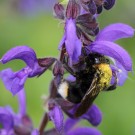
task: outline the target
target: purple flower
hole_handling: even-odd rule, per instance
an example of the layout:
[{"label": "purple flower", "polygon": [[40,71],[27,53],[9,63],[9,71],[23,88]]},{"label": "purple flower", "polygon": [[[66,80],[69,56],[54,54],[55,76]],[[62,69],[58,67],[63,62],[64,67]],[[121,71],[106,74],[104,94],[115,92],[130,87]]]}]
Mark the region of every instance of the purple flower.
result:
[{"label": "purple flower", "polygon": [[[78,119],[73,119],[69,118],[65,121],[64,126],[64,134],[67,135],[101,135],[101,134],[98,130],[94,128],[84,127],[78,126],[79,123],[77,122],[79,122]],[[52,135],[57,134],[57,131],[55,129],[51,129],[51,130],[45,132],[45,135]]]},{"label": "purple flower", "polygon": [[[81,52],[81,48],[82,44],[78,37],[77,38],[76,29],[76,23],[75,19],[79,13],[79,6],[74,0],[70,0],[66,10],[65,30],[65,32],[62,40],[59,46],[59,50],[60,48],[61,50],[65,43],[66,50],[69,56],[71,61],[76,62],[78,60],[78,56],[80,56]],[[54,8],[56,14],[59,19],[63,18],[64,14],[63,12],[65,11],[61,10],[63,8],[59,8],[59,9],[56,7],[62,7],[62,5],[58,4],[56,4]],[[73,13],[72,11],[73,9]]]},{"label": "purple flower", "polygon": [[102,119],[102,114],[98,107],[96,105],[92,105],[86,113],[81,116],[81,118],[88,120],[93,126],[97,126],[101,123]]},{"label": "purple flower", "polygon": [[76,119],[67,119],[64,126],[64,130],[66,134],[67,135],[101,135],[101,133],[97,130],[95,128],[83,127],[77,126],[79,121]]},{"label": "purple flower", "polygon": [[[65,127],[64,124],[64,119],[62,111],[63,109],[67,115],[68,113],[68,116],[72,118],[73,122],[69,125],[71,127],[81,120],[84,119],[86,120],[94,126],[96,126],[100,124],[102,119],[102,114],[101,112],[96,105],[92,105],[86,113],[81,116],[82,117],[76,118],[74,116],[75,111],[76,113],[77,105],[75,105],[69,112],[69,109],[68,109],[70,106],[70,102],[66,101],[63,99],[59,100],[61,99],[50,99],[48,103],[49,111],[49,117],[54,124],[56,129],[59,134],[63,134],[64,131],[65,133],[65,130],[63,130],[68,128],[68,126]],[[65,124],[67,125],[69,124]],[[66,131],[67,132],[69,130]]]},{"label": "purple flower", "polygon": [[[23,90],[19,92],[18,91],[17,98],[18,96],[19,106],[19,112],[17,114],[13,112],[12,108],[8,107],[10,106],[4,107],[0,107],[0,125],[1,123],[3,127],[0,131],[0,133],[4,133],[9,135],[22,134],[29,134],[33,132],[34,132],[32,123],[29,117],[27,116],[26,111],[26,102],[24,90]],[[37,135],[39,134],[35,134],[33,135]]]},{"label": "purple flower", "polygon": [[[79,119],[77,120],[84,119],[86,120],[94,126],[97,126],[101,123],[102,119],[102,114],[98,107],[96,105],[92,105],[85,114],[84,113],[81,117],[77,118]],[[77,105],[76,105],[67,113],[71,116],[69,117],[73,117],[74,119],[74,114],[75,114],[77,107],[78,109],[79,104]]]},{"label": "purple flower", "polygon": [[64,118],[63,113],[60,107],[55,101],[56,100],[50,99],[48,104],[49,110],[49,116],[50,120],[54,123],[56,129],[59,134],[63,134],[63,130],[64,122],[63,124]]},{"label": "purple flower", "polygon": [[44,68],[39,66],[37,58],[35,53],[32,49],[27,46],[19,46],[14,48],[13,48],[6,53],[1,59],[0,62],[3,64],[5,64],[10,61],[15,59],[19,59],[23,60],[26,64],[26,67],[16,72],[14,72],[9,68],[4,70],[0,72],[0,77],[4,83],[7,89],[14,95],[18,92],[24,88],[24,84],[27,78],[30,78],[38,75],[43,72]]},{"label": "purple flower", "polygon": [[17,9],[18,10],[22,13],[25,14],[32,15],[38,12],[43,11],[45,12],[46,10],[47,12],[52,10],[53,6],[56,1],[57,0],[15,0],[13,1],[11,6],[14,5],[13,9],[15,6]]},{"label": "purple flower", "polygon": [[75,62],[78,61],[78,57],[80,56],[81,52],[82,43],[81,42],[78,38],[76,34],[76,30],[75,23],[73,19],[69,19],[66,21],[65,30],[66,34],[65,32],[66,37],[65,42],[66,49],[68,53],[69,57],[70,55],[71,60]]},{"label": "purple flower", "polygon": [[0,132],[7,132],[5,133],[13,132],[12,129],[14,122],[13,121],[13,117],[9,111],[6,109],[8,108],[0,107],[0,123],[2,124],[3,128],[4,129],[0,130]]},{"label": "purple flower", "polygon": [[38,0],[20,0],[20,2],[18,2],[18,6],[21,12],[26,13],[31,13],[36,10],[37,10],[37,9],[39,5],[40,4],[36,1]]},{"label": "purple flower", "polygon": [[98,25],[96,22],[96,21],[95,17],[90,14],[81,14],[80,9],[80,5],[74,0],[70,0],[68,3],[66,10],[66,14],[64,14],[64,7],[60,4],[55,4],[54,8],[55,14],[56,12],[56,17],[60,19],[64,19],[65,17],[65,30],[64,35],[60,43],[59,48],[61,50],[65,47],[68,54],[70,61],[70,63],[76,63],[78,60],[78,58],[81,54],[82,43],[83,43],[87,44],[91,42],[91,40],[90,36],[95,36],[98,32]]},{"label": "purple flower", "polygon": [[94,52],[110,57],[114,60],[115,63],[112,69],[113,72],[114,70],[117,74],[118,81],[118,85],[122,85],[125,81],[127,77],[127,72],[132,71],[132,62],[131,58],[128,53],[128,52],[118,45],[114,43],[113,42],[117,40],[122,38],[126,38],[134,36],[134,29],[131,27],[125,24],[120,23],[116,23],[108,26],[99,32],[100,33],[96,36],[95,41],[92,42],[87,48],[88,48],[90,52]]}]

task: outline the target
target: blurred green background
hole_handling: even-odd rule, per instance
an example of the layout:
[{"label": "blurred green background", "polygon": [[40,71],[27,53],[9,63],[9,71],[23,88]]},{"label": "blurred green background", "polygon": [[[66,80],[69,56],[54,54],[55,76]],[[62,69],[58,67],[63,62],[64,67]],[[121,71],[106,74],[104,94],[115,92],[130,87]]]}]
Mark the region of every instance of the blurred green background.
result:
[{"label": "blurred green background", "polygon": [[[63,33],[63,24],[54,18],[52,12],[49,13],[46,9],[39,11],[41,12],[27,13],[23,14],[13,5],[12,0],[0,0],[0,58],[8,50],[13,47],[19,45],[28,45],[34,49],[38,57],[53,56],[58,57],[59,53],[57,49],[58,45]],[[104,135],[135,135],[135,77],[134,73],[135,69],[135,38],[130,39],[123,39],[117,42],[121,45],[128,51],[131,56],[133,60],[133,73],[130,73],[129,78],[126,82],[123,87],[118,87],[116,91],[106,93],[104,92],[99,95],[95,102],[101,110],[103,114],[103,119],[101,123],[98,128]],[[49,83],[52,77],[51,71],[47,71],[46,73],[39,78],[28,79],[25,85],[26,92],[27,96],[27,110],[29,114],[33,120],[35,127],[38,127],[44,111],[43,106],[44,101],[42,100],[43,95],[47,96],[48,94]],[[135,28],[135,7],[134,9],[135,1],[133,0],[124,1],[122,0],[116,0],[116,5],[109,12],[105,11],[99,17],[100,28],[102,28],[109,24],[118,22],[127,23]],[[0,106],[11,105],[16,112],[18,105],[16,101],[16,97],[13,97],[5,88],[2,82],[0,80]],[[22,61],[13,61],[5,65],[0,65],[0,70],[11,66],[14,70],[18,70],[26,65]],[[86,121],[87,126],[90,126]]]}]

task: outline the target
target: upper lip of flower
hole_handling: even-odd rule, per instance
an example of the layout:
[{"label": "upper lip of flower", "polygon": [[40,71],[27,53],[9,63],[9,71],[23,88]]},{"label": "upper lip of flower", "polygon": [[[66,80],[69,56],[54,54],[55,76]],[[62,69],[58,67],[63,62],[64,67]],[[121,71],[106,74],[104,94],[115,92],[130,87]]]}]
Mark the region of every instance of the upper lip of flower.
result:
[{"label": "upper lip of flower", "polygon": [[119,23],[115,23],[117,24],[113,24],[106,27],[102,30],[100,32],[97,36],[95,40],[92,44],[88,46],[92,52],[96,52],[104,55],[109,56],[113,58],[121,64],[125,69],[125,70],[130,71],[132,70],[132,61],[130,56],[127,51],[118,45],[114,43],[113,42],[117,40],[122,38],[126,38],[134,36],[134,29],[131,27],[125,24]]},{"label": "upper lip of flower", "polygon": [[[128,74],[125,72],[132,71],[132,60],[130,56],[127,51],[120,46],[115,43],[112,43],[115,41],[122,38],[126,38],[134,36],[134,29],[131,27],[125,24],[119,23],[115,23],[117,24],[113,24],[106,27],[102,30],[101,29],[100,33],[96,36],[95,41],[94,41],[89,45],[86,47],[88,48],[90,52],[95,52],[109,57],[113,58],[116,63],[115,65],[117,69],[121,68],[119,69],[121,70],[117,70],[118,76],[117,74],[118,80],[118,84],[123,84],[127,77],[125,77]],[[124,79],[123,80],[122,77],[119,76],[123,76],[124,74]],[[122,72],[119,72],[120,71]]]},{"label": "upper lip of flower", "polygon": [[[5,54],[1,59],[0,62],[3,64],[5,64],[10,61],[15,59],[19,59],[25,62],[26,63],[26,67],[16,72],[14,72],[10,69],[9,68],[4,70],[0,72],[0,76],[8,90],[10,90],[14,96],[14,94],[15,94],[22,89],[23,89],[24,85],[25,82],[28,77],[33,77],[39,75],[40,75],[47,70],[50,66],[51,65],[55,62],[55,58],[49,58],[37,59],[36,54],[34,51],[34,50],[27,46],[18,46],[13,48],[6,53]],[[45,66],[40,66],[39,63],[42,65],[44,65]]]}]

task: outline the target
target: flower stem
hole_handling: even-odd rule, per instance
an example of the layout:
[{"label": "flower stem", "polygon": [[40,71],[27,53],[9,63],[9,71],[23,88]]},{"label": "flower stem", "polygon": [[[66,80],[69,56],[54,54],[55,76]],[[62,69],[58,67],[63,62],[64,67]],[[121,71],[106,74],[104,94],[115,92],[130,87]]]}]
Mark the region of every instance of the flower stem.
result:
[{"label": "flower stem", "polygon": [[38,135],[43,135],[44,131],[45,128],[48,122],[48,113],[45,113],[42,119],[41,123],[39,127],[39,132],[40,134]]}]

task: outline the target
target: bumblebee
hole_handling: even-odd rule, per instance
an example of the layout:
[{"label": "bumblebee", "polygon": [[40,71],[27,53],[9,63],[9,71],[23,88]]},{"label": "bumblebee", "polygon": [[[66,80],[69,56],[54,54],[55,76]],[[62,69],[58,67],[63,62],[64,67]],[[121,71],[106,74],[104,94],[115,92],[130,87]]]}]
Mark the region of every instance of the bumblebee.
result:
[{"label": "bumblebee", "polygon": [[[80,58],[78,63],[71,68],[71,67],[68,66],[67,62],[63,62],[64,64],[65,69],[73,75],[76,79],[76,80],[72,82],[64,79],[62,81],[58,88],[58,94],[63,98],[73,103],[77,104],[79,103],[80,104],[75,113],[75,117],[78,117],[85,113],[89,108],[92,104],[93,102],[101,91],[106,91],[113,90],[116,88],[117,80],[116,74],[112,72],[110,65],[110,61],[104,56],[100,54],[94,53],[90,53],[89,55],[85,55]],[[112,77],[113,75],[115,78],[115,83],[112,85],[110,84]]]}]

